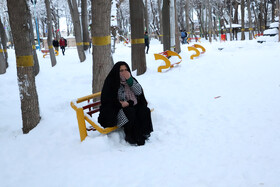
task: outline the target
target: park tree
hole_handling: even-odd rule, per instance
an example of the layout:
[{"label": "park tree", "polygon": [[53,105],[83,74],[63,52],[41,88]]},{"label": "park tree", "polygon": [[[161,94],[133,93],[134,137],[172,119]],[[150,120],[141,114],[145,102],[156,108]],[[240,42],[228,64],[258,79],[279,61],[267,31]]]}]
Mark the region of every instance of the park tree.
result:
[{"label": "park tree", "polygon": [[142,0],[131,0],[129,1],[130,9],[130,16],[131,22],[130,20],[131,26],[131,54],[132,70],[137,70],[137,75],[145,74],[146,70],[146,58],[145,54],[144,33],[144,5]]},{"label": "park tree", "polygon": [[45,0],[46,9],[47,15],[47,24],[48,36],[47,41],[50,55],[51,59],[51,63],[52,67],[56,65],[57,61],[56,63],[55,53],[54,55],[54,49],[52,43],[52,19],[51,15],[50,2],[49,0]]},{"label": "park tree", "polygon": [[241,40],[245,40],[245,0],[241,0]]},{"label": "park tree", "polygon": [[[80,61],[80,62],[84,62],[86,59],[85,53],[84,50],[82,36],[80,20],[79,15],[78,8],[76,0],[67,0],[71,15],[72,20],[74,27],[74,31],[75,35],[76,43],[78,54]],[[101,10],[103,9],[102,7]]]},{"label": "park tree", "polygon": [[81,20],[82,26],[83,40],[83,44],[84,50],[88,50],[89,48],[89,43],[90,39],[89,39],[88,22],[88,15],[87,6],[88,8],[87,4],[87,0],[81,0]]},{"label": "park tree", "polygon": [[162,17],[163,33],[163,50],[166,51],[166,50],[170,50],[170,44],[171,46],[170,41],[170,4],[169,0],[163,0],[162,13]]},{"label": "park tree", "polygon": [[145,31],[149,32],[149,21],[148,6],[148,0],[145,0],[144,11],[144,15],[145,27]]},{"label": "park tree", "polygon": [[6,62],[4,57],[4,53],[1,42],[0,45],[0,74],[5,74],[6,72]]},{"label": "park tree", "polygon": [[[175,5],[174,9],[176,10],[174,10],[175,14],[175,20],[174,19],[175,25],[175,47],[174,51],[178,53],[182,52],[181,51],[180,43],[180,39],[181,33],[179,31],[178,21],[175,21],[177,20],[178,20],[177,8]],[[176,5],[176,0],[174,0],[175,4]]]},{"label": "park tree", "polygon": [[93,68],[92,91],[93,93],[101,91],[104,81],[107,75],[112,68],[113,64],[111,53],[111,36],[110,32],[111,4],[111,0],[91,0],[92,16],[92,20],[94,20],[92,24],[92,52]]},{"label": "park tree", "polygon": [[30,25],[31,23],[28,15],[29,9],[26,1],[11,0],[7,0],[8,11],[11,29],[15,47],[16,60],[17,68],[17,73],[19,89],[20,96],[22,117],[23,127],[23,133],[27,133],[35,127],[36,127],[40,120],[39,104],[35,81],[35,77],[33,69],[34,62],[32,52],[32,44],[30,40]]},{"label": "park tree", "polygon": [[[34,63],[33,69],[34,71],[34,75],[37,76],[39,74],[40,68],[38,59],[35,45],[34,34],[33,24],[31,24],[30,27],[31,27],[30,30],[31,30],[30,34],[30,38],[32,46],[32,51]],[[30,11],[28,12],[29,22],[32,23],[32,17]]]},{"label": "park tree", "polygon": [[254,38],[252,37],[253,35],[252,20],[251,11],[251,5],[250,7],[251,3],[251,0],[247,0],[247,8],[248,14],[249,28],[249,40],[252,40]]},{"label": "park tree", "polygon": [[190,0],[186,0],[185,5],[185,16],[186,28],[185,28],[187,33],[190,34],[191,28],[190,30],[189,18],[190,20],[189,16],[190,4]]},{"label": "park tree", "polygon": [[[8,60],[7,45],[7,38],[5,30],[3,24],[1,20],[1,17],[0,20],[0,40],[1,38],[0,46],[2,43],[2,50],[0,51],[3,51],[4,63],[4,64],[6,64],[1,67],[4,69],[8,68]],[[3,72],[3,70],[1,71]]]},{"label": "park tree", "polygon": [[208,16],[207,14],[208,18],[209,22],[208,20],[208,26],[209,40],[210,44],[212,41],[212,6],[210,4],[210,0],[207,0],[207,8]]},{"label": "park tree", "polygon": [[278,42],[280,42],[280,4],[279,0],[276,0],[276,8],[277,12],[276,10],[276,15],[278,15],[278,23],[279,21],[278,29],[279,27],[278,32],[279,30],[278,35]]}]

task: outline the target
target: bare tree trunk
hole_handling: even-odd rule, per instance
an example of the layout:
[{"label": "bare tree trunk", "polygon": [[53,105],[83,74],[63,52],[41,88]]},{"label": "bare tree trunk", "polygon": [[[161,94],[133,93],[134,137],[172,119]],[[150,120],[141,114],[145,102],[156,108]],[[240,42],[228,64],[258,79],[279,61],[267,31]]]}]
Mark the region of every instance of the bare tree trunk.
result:
[{"label": "bare tree trunk", "polygon": [[263,22],[264,27],[263,27],[265,31],[267,23],[268,19],[267,21],[268,13],[268,2],[267,1],[263,1],[263,15],[264,21],[263,19],[264,24]]},{"label": "bare tree trunk", "polygon": [[272,8],[271,12],[272,20],[270,21],[275,22],[275,4],[276,6],[275,2],[279,0],[272,0],[272,5],[271,10]]},{"label": "bare tree trunk", "polygon": [[90,39],[89,38],[88,23],[87,4],[87,0],[81,0],[81,9],[82,17],[81,17],[83,38],[84,50],[88,50],[89,48],[89,43]]},{"label": "bare tree trunk", "polygon": [[[33,69],[34,67],[34,75],[36,76],[38,75],[40,70],[39,63],[36,50],[34,37],[34,33],[33,24],[29,25],[31,26],[30,30],[31,30],[30,34],[30,38],[32,45],[32,51],[34,63]],[[32,23],[32,17],[30,13],[31,12],[27,12],[30,14],[28,14],[30,23]]]},{"label": "bare tree trunk", "polygon": [[229,28],[230,34],[230,41],[234,40],[233,39],[232,34],[232,0],[230,0],[230,16],[229,14],[230,20],[230,30]]},{"label": "bare tree trunk", "polygon": [[8,9],[10,24],[15,45],[15,49],[17,68],[17,72],[19,89],[20,95],[22,116],[23,126],[23,133],[27,133],[35,127],[36,127],[40,120],[38,97],[36,89],[34,72],[33,71],[33,64],[34,66],[32,51],[32,47],[30,39],[30,26],[32,23],[29,18],[28,15],[29,10],[26,1],[11,0],[7,0]]},{"label": "bare tree trunk", "polygon": [[[237,0],[234,0],[234,8],[235,10],[233,23],[238,24],[238,4]],[[233,29],[234,33],[234,36],[237,41],[238,39],[237,32],[237,28],[235,28]]]},{"label": "bare tree trunk", "polygon": [[189,18],[189,7],[190,9],[189,4],[189,0],[186,0],[185,9],[186,24],[186,30],[189,36],[191,29],[190,30]]},{"label": "bare tree trunk", "polygon": [[150,4],[153,16],[153,21],[154,33],[155,31],[158,37],[159,40],[160,38],[160,18],[158,16],[159,11],[158,13],[154,7],[153,2],[154,1],[150,1]]},{"label": "bare tree trunk", "polygon": [[253,32],[252,23],[251,8],[250,9],[251,5],[250,7],[251,3],[251,0],[247,0],[247,9],[248,13],[249,27],[249,40],[252,40],[253,39],[252,35],[253,37],[252,30]]},{"label": "bare tree trunk", "polygon": [[176,0],[175,1],[175,8],[174,6],[175,10],[175,53],[176,52],[179,54],[181,52],[180,43],[180,35],[181,35],[179,31],[178,24],[178,22],[176,20],[178,20],[178,17],[176,5]]},{"label": "bare tree trunk", "polygon": [[129,1],[130,9],[131,29],[131,42],[132,46],[131,49],[132,55],[131,53],[132,59],[132,70],[137,70],[137,75],[145,74],[146,70],[146,58],[145,53],[144,34],[143,35],[144,27],[144,14],[143,16],[144,10],[144,5],[142,0],[131,0]]},{"label": "bare tree trunk", "polygon": [[209,35],[209,41],[211,44],[212,40],[212,8],[211,8],[209,0],[207,0],[208,14],[209,21],[208,24],[209,29],[208,27]]},{"label": "bare tree trunk", "polygon": [[169,0],[170,4],[170,36],[171,50],[174,51],[175,47],[175,22],[177,22],[177,20],[175,20],[175,0]]},{"label": "bare tree trunk", "polygon": [[245,8],[245,4],[244,0],[241,0],[241,40],[245,40],[245,31],[244,33],[245,29],[245,13],[244,15]]},{"label": "bare tree trunk", "polygon": [[257,31],[259,34],[260,30],[259,18],[255,10],[254,4],[252,4],[252,9],[254,13],[255,18],[255,22],[254,20],[255,24],[256,28],[257,26]]},{"label": "bare tree trunk", "polygon": [[[8,60],[7,45],[7,39],[4,27],[2,23],[1,18],[0,19],[0,33],[1,41],[0,46],[2,42],[3,50],[1,47],[1,51],[0,53],[4,52],[2,53],[4,54],[0,54],[3,55],[3,59],[2,58],[1,56],[1,61],[0,63],[3,65],[0,65],[1,66],[0,69],[3,69],[1,70],[0,70],[0,74],[1,74],[6,72],[6,68],[8,68]],[[3,60],[4,60],[3,63],[5,64],[2,64],[2,61]]]},{"label": "bare tree trunk", "polygon": [[158,12],[160,19],[159,18],[160,22],[160,39],[162,45],[163,43],[163,24],[162,11],[161,7],[162,3],[162,0],[158,0]]},{"label": "bare tree trunk", "polygon": [[111,16],[111,0],[91,0],[92,20],[94,20],[92,24],[92,43],[93,69],[92,91],[93,93],[101,91],[105,79],[112,67],[111,48],[110,22]]},{"label": "bare tree trunk", "polygon": [[260,5],[259,21],[260,25],[260,32],[263,33],[265,26],[264,27],[263,14],[263,0],[261,0]]},{"label": "bare tree trunk", "polygon": [[68,2],[69,7],[73,23],[74,27],[74,31],[75,35],[76,43],[78,54],[80,61],[80,62],[84,62],[86,58],[83,45],[82,39],[81,26],[80,22],[78,9],[76,0],[67,0]]},{"label": "bare tree trunk", "polygon": [[279,27],[278,32],[279,30],[278,35],[278,39],[279,37],[278,42],[280,42],[280,4],[279,0],[276,0],[276,3],[277,13],[276,16],[277,14],[279,19],[278,23],[279,21],[278,29]]},{"label": "bare tree trunk", "polygon": [[148,5],[147,0],[145,0],[144,13],[145,18],[144,16],[145,22],[145,29],[143,29],[149,33],[149,26],[148,11]]},{"label": "bare tree trunk", "polygon": [[4,56],[4,51],[3,51],[1,43],[0,44],[0,74],[5,74],[6,72],[6,64]]},{"label": "bare tree trunk", "polygon": [[169,50],[170,50],[170,44],[171,46],[170,41],[170,4],[169,0],[163,0],[162,15],[163,34],[163,49],[164,51]]},{"label": "bare tree trunk", "polygon": [[[41,19],[42,28],[43,32],[43,37],[46,37],[45,32],[46,28],[45,27],[45,23],[43,19]],[[39,33],[38,32],[38,34],[39,34]],[[38,37],[37,36],[37,38],[38,38]]]},{"label": "bare tree trunk", "polygon": [[48,36],[47,40],[49,51],[50,54],[52,67],[54,67],[56,64],[57,63],[56,60],[53,47],[52,42],[52,20],[51,15],[50,2],[49,0],[45,0],[46,9],[47,15],[47,26]]}]

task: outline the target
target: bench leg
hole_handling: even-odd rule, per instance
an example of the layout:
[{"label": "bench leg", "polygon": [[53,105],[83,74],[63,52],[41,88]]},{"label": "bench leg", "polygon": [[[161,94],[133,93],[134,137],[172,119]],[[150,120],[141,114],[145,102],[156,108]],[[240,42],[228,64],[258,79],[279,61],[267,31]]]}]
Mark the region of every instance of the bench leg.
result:
[{"label": "bench leg", "polygon": [[45,58],[48,54],[49,53],[44,53],[43,58]]},{"label": "bench leg", "polygon": [[81,108],[79,108],[76,110],[78,123],[80,136],[81,142],[87,137],[87,133],[85,121],[83,109]]}]

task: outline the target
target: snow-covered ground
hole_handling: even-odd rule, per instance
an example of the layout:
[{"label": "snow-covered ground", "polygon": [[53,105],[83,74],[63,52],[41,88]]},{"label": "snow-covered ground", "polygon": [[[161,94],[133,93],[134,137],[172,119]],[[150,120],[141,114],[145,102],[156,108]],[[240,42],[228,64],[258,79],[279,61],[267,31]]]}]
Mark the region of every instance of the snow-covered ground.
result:
[{"label": "snow-covered ground", "polygon": [[[146,56],[148,68],[146,74],[136,77],[143,87],[150,106],[155,109],[152,115],[154,131],[145,146],[131,146],[123,140],[123,134],[120,130],[104,136],[96,132],[90,132],[84,142],[80,143],[77,121],[75,112],[70,106],[71,100],[91,94],[92,68],[92,55],[87,52],[87,60],[80,64],[76,49],[66,48],[66,56],[58,55],[56,67],[52,67],[49,57],[44,59],[39,51],[40,73],[36,78],[36,82],[42,119],[38,126],[28,134],[23,136],[19,95],[16,72],[14,51],[9,49],[9,67],[6,74],[0,76],[0,187],[31,187],[35,186],[50,187],[93,187],[103,187],[107,186],[118,187],[182,187],[256,187],[260,186],[273,187],[280,186],[280,74],[280,42],[267,42],[259,45],[256,40],[250,41],[215,42],[211,44],[203,39],[201,44],[206,48],[206,53],[193,60],[189,60],[193,52],[188,51],[187,45],[182,45],[181,55],[183,60],[180,65],[162,73],[158,73],[157,68],[163,62],[154,60],[153,54],[162,52],[162,45],[152,39],[149,52]],[[114,58],[115,62],[123,60],[130,64],[130,48],[118,43]],[[178,59],[172,58],[173,63]]]}]

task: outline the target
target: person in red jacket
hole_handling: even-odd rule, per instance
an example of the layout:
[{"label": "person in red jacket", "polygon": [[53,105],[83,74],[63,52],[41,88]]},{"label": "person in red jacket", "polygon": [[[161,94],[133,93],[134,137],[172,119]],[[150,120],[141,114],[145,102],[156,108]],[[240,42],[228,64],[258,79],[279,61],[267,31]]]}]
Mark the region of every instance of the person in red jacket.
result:
[{"label": "person in red jacket", "polygon": [[64,56],[65,53],[65,48],[67,45],[67,40],[62,37],[61,36],[59,43],[60,47]]}]

